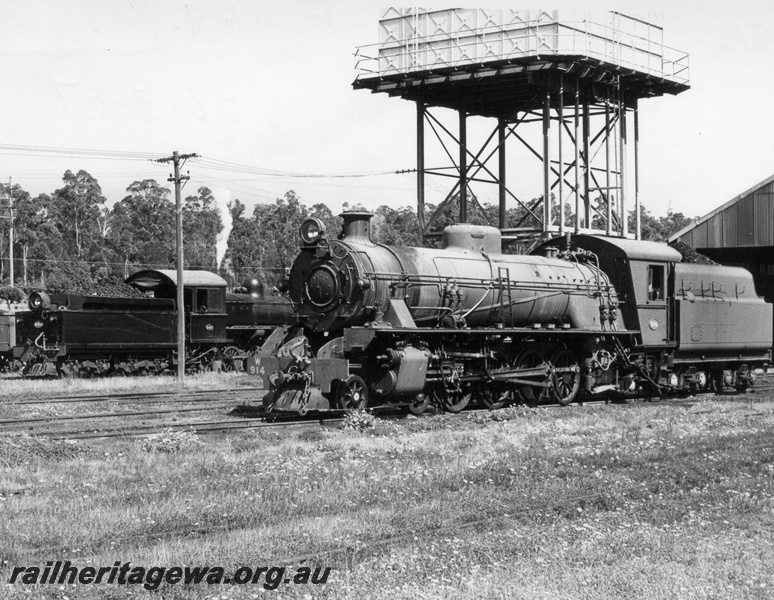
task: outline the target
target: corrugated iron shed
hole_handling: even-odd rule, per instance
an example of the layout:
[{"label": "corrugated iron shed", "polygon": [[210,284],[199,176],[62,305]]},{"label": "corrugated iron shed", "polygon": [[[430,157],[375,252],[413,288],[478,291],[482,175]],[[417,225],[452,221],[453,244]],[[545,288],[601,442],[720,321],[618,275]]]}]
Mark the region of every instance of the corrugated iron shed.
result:
[{"label": "corrugated iron shed", "polygon": [[757,292],[769,301],[774,301],[774,179],[773,175],[704,216],[697,222],[668,237],[669,242],[681,241],[721,264],[746,268],[753,274]]},{"label": "corrugated iron shed", "polygon": [[698,250],[740,248],[774,247],[774,176],[772,176],[732,199],[703,217],[697,222],[669,237],[669,242],[680,241]]}]

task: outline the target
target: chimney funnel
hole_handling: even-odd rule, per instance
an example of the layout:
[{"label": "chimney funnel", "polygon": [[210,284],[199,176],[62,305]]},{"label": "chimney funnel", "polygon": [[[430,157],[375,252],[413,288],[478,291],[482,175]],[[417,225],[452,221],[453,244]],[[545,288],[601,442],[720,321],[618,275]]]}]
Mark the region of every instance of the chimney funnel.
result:
[{"label": "chimney funnel", "polygon": [[346,239],[362,243],[371,243],[371,229],[370,222],[373,214],[366,211],[345,211],[339,215],[343,220],[343,225],[341,239]]}]

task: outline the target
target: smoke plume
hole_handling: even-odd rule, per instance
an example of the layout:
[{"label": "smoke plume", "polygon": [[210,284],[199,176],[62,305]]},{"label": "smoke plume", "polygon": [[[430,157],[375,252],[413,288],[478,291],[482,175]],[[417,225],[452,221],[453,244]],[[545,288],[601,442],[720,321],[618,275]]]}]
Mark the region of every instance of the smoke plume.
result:
[{"label": "smoke plume", "polygon": [[233,223],[232,216],[227,204],[231,201],[231,195],[229,191],[224,189],[213,190],[213,196],[215,201],[215,205],[222,221],[223,227],[216,240],[216,257],[217,267],[219,270],[226,253],[228,240],[232,229]]}]

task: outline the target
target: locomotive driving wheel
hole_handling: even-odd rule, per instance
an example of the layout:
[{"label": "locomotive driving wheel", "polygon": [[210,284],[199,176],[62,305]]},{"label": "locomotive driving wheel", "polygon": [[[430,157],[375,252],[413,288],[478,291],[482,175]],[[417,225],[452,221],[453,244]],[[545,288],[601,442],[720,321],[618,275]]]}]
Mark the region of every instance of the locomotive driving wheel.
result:
[{"label": "locomotive driving wheel", "polygon": [[509,392],[501,390],[496,384],[489,383],[485,383],[481,385],[479,397],[482,405],[489,410],[497,410],[503,407],[510,398]]},{"label": "locomotive driving wheel", "polygon": [[241,371],[241,363],[242,361],[236,358],[240,353],[240,349],[235,346],[228,346],[223,351],[223,360],[221,368],[221,371],[226,372]]},{"label": "locomotive driving wheel", "polygon": [[[493,381],[484,381],[477,385],[478,397],[482,405],[489,410],[497,410],[503,407],[508,401],[512,399],[512,394],[501,382]],[[487,375],[492,371],[505,368],[507,367],[507,361],[500,356],[496,354],[489,361]]]},{"label": "locomotive driving wheel", "polygon": [[453,413],[457,413],[463,410],[468,404],[472,397],[472,393],[458,388],[456,389],[443,385],[438,385],[433,391],[433,396],[437,403],[446,411]]},{"label": "locomotive driving wheel", "polygon": [[356,410],[365,409],[368,404],[368,390],[365,381],[360,377],[356,375],[351,375],[344,381],[339,382],[336,388],[335,395],[336,403],[339,408],[347,410]]},{"label": "locomotive driving wheel", "polygon": [[[534,369],[542,367],[546,364],[543,354],[539,351],[535,349],[526,349],[519,353],[513,361],[513,367],[516,369]],[[525,404],[532,405],[549,398],[549,391],[547,387],[526,385],[521,385],[518,395]]]},{"label": "locomotive driving wheel", "polygon": [[432,387],[432,393],[435,404],[441,407],[446,411],[453,413],[458,413],[466,407],[472,398],[472,391],[469,385],[464,384],[460,381],[459,374],[455,369],[451,369],[448,375],[444,373],[441,381],[435,383]]},{"label": "locomotive driving wheel", "polygon": [[550,390],[552,398],[561,405],[565,406],[571,403],[577,396],[580,386],[580,364],[576,355],[570,350],[566,348],[560,348],[555,350],[551,357],[550,362],[552,366],[550,377],[551,386]]}]

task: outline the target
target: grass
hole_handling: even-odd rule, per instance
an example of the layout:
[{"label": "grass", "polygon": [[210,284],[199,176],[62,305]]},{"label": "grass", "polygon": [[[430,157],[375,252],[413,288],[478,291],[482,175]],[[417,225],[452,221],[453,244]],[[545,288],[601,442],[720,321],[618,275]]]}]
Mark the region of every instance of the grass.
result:
[{"label": "grass", "polygon": [[[95,413],[126,413],[169,409],[183,406],[169,403],[167,397],[151,398],[136,397],[143,394],[174,394],[178,392],[213,392],[210,402],[223,401],[224,407],[233,399],[233,394],[225,395],[217,392],[221,390],[229,390],[238,394],[243,389],[242,403],[257,402],[262,392],[249,392],[250,388],[256,388],[256,379],[245,374],[202,373],[186,376],[182,386],[175,377],[115,378],[85,379],[72,378],[60,379],[38,379],[24,380],[17,377],[6,377],[0,381],[0,420],[40,418],[55,416],[66,418],[35,424],[36,431],[68,431],[79,425],[65,419]],[[141,417],[125,417],[120,420],[101,420],[96,424],[105,431],[143,425],[164,427],[174,423],[180,424],[182,420],[190,421],[202,417],[203,413],[183,413],[148,417],[148,423],[143,423]],[[79,397],[84,396],[112,396],[112,402],[45,402],[46,399]],[[20,404],[26,400],[33,400],[34,404]],[[132,398],[121,397],[131,394]]]},{"label": "grass", "polygon": [[[270,593],[259,586],[162,586],[155,598],[251,598],[270,594],[274,598],[770,598],[774,587],[774,400],[749,398],[691,405],[643,404],[547,410],[509,409],[500,412],[389,421],[362,419],[350,428],[258,431],[231,437],[163,439],[159,445],[124,440],[109,444],[47,442],[23,436],[0,441],[0,583],[18,565],[43,565],[50,560],[70,560],[79,565],[113,565],[116,559],[143,566],[220,565],[232,570],[241,565],[270,565],[319,553],[317,563],[334,567],[326,586],[285,585]],[[150,593],[129,586],[12,586],[0,590],[4,598],[128,598]]]},{"label": "grass", "polygon": [[[102,378],[90,379],[74,378],[52,379],[23,379],[18,376],[6,375],[0,378],[0,412],[2,408],[2,402],[22,397],[27,398],[93,394],[147,393],[172,392],[180,390],[181,386],[175,376],[166,376],[119,378]],[[256,386],[256,379],[245,374],[200,373],[186,376],[181,387],[187,391],[206,390],[214,388],[223,388],[252,387]]]}]

